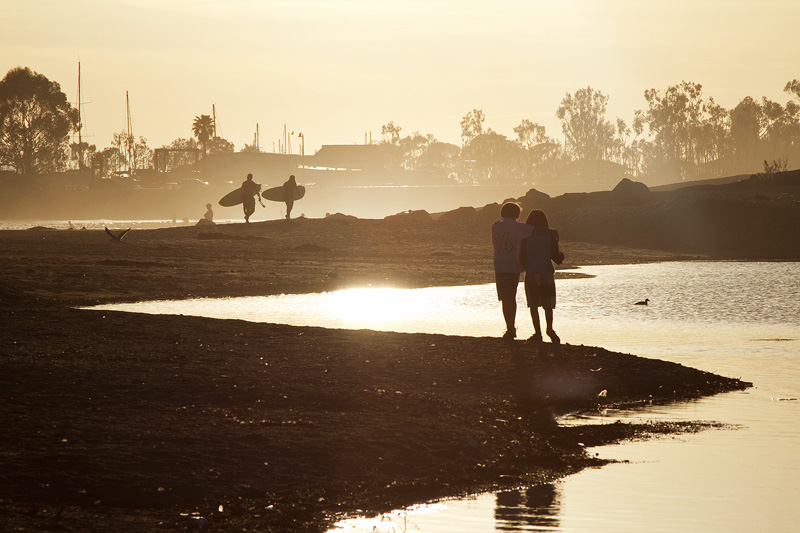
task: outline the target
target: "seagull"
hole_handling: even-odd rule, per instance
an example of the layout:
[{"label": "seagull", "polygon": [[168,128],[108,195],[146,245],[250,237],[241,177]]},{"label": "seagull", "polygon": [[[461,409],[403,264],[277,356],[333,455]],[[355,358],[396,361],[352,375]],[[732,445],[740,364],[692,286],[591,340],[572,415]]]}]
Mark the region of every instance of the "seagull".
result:
[{"label": "seagull", "polygon": [[635,303],[635,305],[648,305],[649,300],[650,301],[647,297],[645,300],[641,301]]},{"label": "seagull", "polygon": [[105,226],[105,231],[108,236],[113,240],[117,242],[122,242],[123,237],[129,232],[131,228],[129,228],[126,230],[116,233],[113,232],[106,227]]}]

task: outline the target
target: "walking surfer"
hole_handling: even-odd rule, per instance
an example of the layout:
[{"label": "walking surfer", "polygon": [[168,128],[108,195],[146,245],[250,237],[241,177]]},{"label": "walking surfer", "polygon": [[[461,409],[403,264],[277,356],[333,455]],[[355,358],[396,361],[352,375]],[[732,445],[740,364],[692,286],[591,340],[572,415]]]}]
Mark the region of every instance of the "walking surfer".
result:
[{"label": "walking surfer", "polygon": [[245,222],[249,224],[249,219],[255,210],[255,199],[258,198],[259,203],[264,207],[260,197],[261,184],[255,183],[252,174],[248,174],[241,187],[242,200]]},{"label": "walking surfer", "polygon": [[296,179],[294,175],[290,175],[289,179],[283,184],[284,194],[284,201],[286,205],[286,213],[285,217],[287,220],[290,219],[291,211],[293,207],[294,201],[298,194]]}]

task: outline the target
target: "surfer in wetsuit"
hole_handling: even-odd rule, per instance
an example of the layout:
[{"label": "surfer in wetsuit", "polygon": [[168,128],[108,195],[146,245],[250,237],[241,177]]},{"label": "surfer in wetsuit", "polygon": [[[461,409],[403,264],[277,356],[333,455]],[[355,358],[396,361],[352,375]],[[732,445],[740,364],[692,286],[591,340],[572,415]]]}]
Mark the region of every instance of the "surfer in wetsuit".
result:
[{"label": "surfer in wetsuit", "polygon": [[290,218],[291,211],[293,207],[294,201],[297,195],[297,187],[296,179],[294,175],[290,175],[289,179],[283,184],[283,191],[284,201],[286,205],[286,213],[285,217],[288,221]]},{"label": "surfer in wetsuit", "polygon": [[243,207],[245,222],[249,224],[249,219],[255,210],[255,199],[258,198],[260,204],[261,202],[260,195],[261,185],[253,181],[253,174],[248,174],[246,179],[241,186],[242,191]]}]

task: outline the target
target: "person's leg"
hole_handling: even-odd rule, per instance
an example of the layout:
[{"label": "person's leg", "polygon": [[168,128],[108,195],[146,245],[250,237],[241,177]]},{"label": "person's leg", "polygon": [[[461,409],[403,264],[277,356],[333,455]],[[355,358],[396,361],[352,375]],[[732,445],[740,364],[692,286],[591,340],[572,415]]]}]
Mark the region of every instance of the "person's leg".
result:
[{"label": "person's leg", "polygon": [[506,330],[510,332],[515,330],[515,319],[516,315],[517,307],[516,297],[512,298],[506,298],[502,300],[502,306],[503,314],[506,325]]},{"label": "person's leg", "polygon": [[294,201],[287,201],[286,204],[286,218],[289,219],[290,219],[291,213],[293,206]]},{"label": "person's leg", "polygon": [[541,338],[541,328],[540,319],[538,311],[538,307],[530,307],[530,312],[534,329],[534,336]]},{"label": "person's leg", "polygon": [[496,273],[496,286],[498,299],[501,303],[504,320],[506,324],[506,331],[502,338],[509,340],[513,340],[516,336],[516,332],[515,323],[517,306],[516,301],[516,295],[519,282],[519,274],[505,273]]},{"label": "person's leg", "polygon": [[545,307],[544,309],[546,321],[546,332],[549,337],[554,344],[560,344],[560,339],[553,329],[553,308]]},{"label": "person's leg", "polygon": [[548,307],[543,307],[544,311],[546,323],[546,328],[548,331],[552,331],[553,327],[553,309]]}]

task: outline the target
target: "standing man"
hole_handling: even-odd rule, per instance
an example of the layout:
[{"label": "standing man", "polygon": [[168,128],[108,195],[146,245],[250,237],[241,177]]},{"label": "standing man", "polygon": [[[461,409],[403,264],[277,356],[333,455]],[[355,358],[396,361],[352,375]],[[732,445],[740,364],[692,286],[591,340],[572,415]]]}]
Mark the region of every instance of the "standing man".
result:
[{"label": "standing man", "polygon": [[284,201],[286,205],[286,213],[285,217],[287,220],[290,219],[291,210],[292,210],[295,198],[297,194],[297,186],[296,179],[294,175],[290,175],[289,179],[283,184],[283,191]]},{"label": "standing man", "polygon": [[249,224],[249,219],[255,210],[255,198],[257,198],[263,207],[260,197],[261,184],[255,183],[252,174],[248,174],[241,187],[242,193],[243,207],[245,222]]},{"label": "standing man", "polygon": [[506,326],[506,331],[502,338],[506,340],[514,340],[516,336],[515,320],[517,307],[516,296],[520,275],[523,269],[520,259],[520,243],[531,234],[532,227],[518,221],[521,211],[520,205],[514,202],[506,202],[501,208],[501,219],[492,225],[492,236],[494,252],[494,266],[498,299],[501,303]]}]

